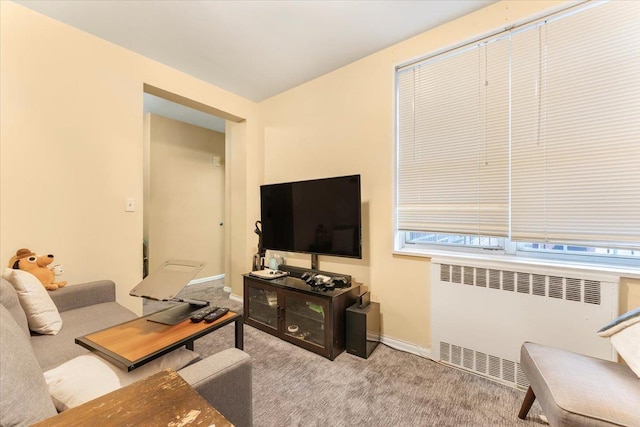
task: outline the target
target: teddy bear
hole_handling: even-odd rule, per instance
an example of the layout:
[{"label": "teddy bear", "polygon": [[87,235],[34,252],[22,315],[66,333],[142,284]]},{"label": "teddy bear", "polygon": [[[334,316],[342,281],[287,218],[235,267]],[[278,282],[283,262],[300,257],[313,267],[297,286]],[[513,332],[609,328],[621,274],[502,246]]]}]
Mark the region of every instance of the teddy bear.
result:
[{"label": "teddy bear", "polygon": [[38,256],[30,250],[25,248],[17,250],[15,257],[14,255],[11,259],[9,265],[10,268],[26,271],[34,275],[44,286],[48,290],[55,290],[66,285],[66,281],[55,282],[55,273],[46,267],[54,261],[54,255],[51,254]]}]

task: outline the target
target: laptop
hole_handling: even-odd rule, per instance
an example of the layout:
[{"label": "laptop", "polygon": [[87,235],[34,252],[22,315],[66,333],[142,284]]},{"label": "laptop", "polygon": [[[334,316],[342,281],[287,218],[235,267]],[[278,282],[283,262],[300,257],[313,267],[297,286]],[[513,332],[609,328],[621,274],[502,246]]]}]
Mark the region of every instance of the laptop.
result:
[{"label": "laptop", "polygon": [[159,301],[168,301],[173,300],[178,293],[195,277],[206,264],[204,262],[184,260],[168,260],[146,277],[135,287],[130,291],[129,295]]},{"label": "laptop", "polygon": [[207,264],[203,262],[184,260],[167,260],[132,289],[129,295],[159,301],[168,301],[182,303],[148,317],[149,321],[172,325],[189,318],[192,313],[208,305],[208,301],[200,301],[176,298],[176,296],[200,271]]}]

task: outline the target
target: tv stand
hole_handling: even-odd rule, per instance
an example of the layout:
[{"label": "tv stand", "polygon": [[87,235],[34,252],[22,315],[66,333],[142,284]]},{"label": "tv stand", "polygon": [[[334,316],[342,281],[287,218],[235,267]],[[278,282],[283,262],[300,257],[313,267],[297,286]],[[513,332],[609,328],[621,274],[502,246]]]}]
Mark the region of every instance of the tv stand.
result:
[{"label": "tv stand", "polygon": [[298,277],[301,273],[309,270],[283,265],[292,275],[270,280],[264,279],[247,274],[244,277],[244,313],[245,323],[284,340],[332,360],[346,349],[345,339],[346,309],[355,303],[359,294],[360,284],[353,284],[348,288],[342,288],[324,292],[315,290]]},{"label": "tv stand", "polygon": [[318,255],[316,254],[311,254],[311,270],[318,270]]}]

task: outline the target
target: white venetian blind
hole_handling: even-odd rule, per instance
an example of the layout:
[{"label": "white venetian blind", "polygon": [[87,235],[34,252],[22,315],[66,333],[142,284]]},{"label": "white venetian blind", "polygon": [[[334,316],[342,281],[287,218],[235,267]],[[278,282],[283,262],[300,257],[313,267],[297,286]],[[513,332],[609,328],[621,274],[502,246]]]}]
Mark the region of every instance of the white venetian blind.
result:
[{"label": "white venetian blind", "polygon": [[512,36],[512,192],[511,207],[513,240],[558,242],[614,246],[638,246],[640,242],[640,1],[614,1],[516,32]]},{"label": "white venetian blind", "polygon": [[397,225],[399,230],[405,230],[498,236],[506,236],[508,231],[509,171],[509,41],[505,35],[445,54],[399,70],[397,74]]}]

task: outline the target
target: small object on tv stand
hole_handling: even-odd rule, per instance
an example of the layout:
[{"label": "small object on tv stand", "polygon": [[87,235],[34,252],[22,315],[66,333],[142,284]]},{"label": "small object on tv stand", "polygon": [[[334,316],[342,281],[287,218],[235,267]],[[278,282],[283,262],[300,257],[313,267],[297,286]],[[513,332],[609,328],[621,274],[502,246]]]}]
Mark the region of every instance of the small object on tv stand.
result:
[{"label": "small object on tv stand", "polygon": [[370,303],[370,292],[366,291],[366,287],[361,287],[361,291],[363,291],[358,297],[357,303],[358,308],[363,308],[367,307]]},{"label": "small object on tv stand", "polygon": [[264,269],[264,258],[266,254],[266,250],[263,245],[263,236],[261,227],[262,223],[259,219],[255,223],[254,233],[258,235],[258,243],[257,247],[258,253],[254,254],[253,261],[252,271],[256,271]]},{"label": "small object on tv stand", "polygon": [[[280,266],[280,270],[288,272],[291,277],[299,278],[306,281],[308,277],[318,274],[331,277],[333,279],[344,279],[349,286],[352,282],[352,277],[349,275],[331,272],[315,270],[310,270],[307,268],[293,266],[284,264]],[[303,279],[303,275],[305,276]]]}]

